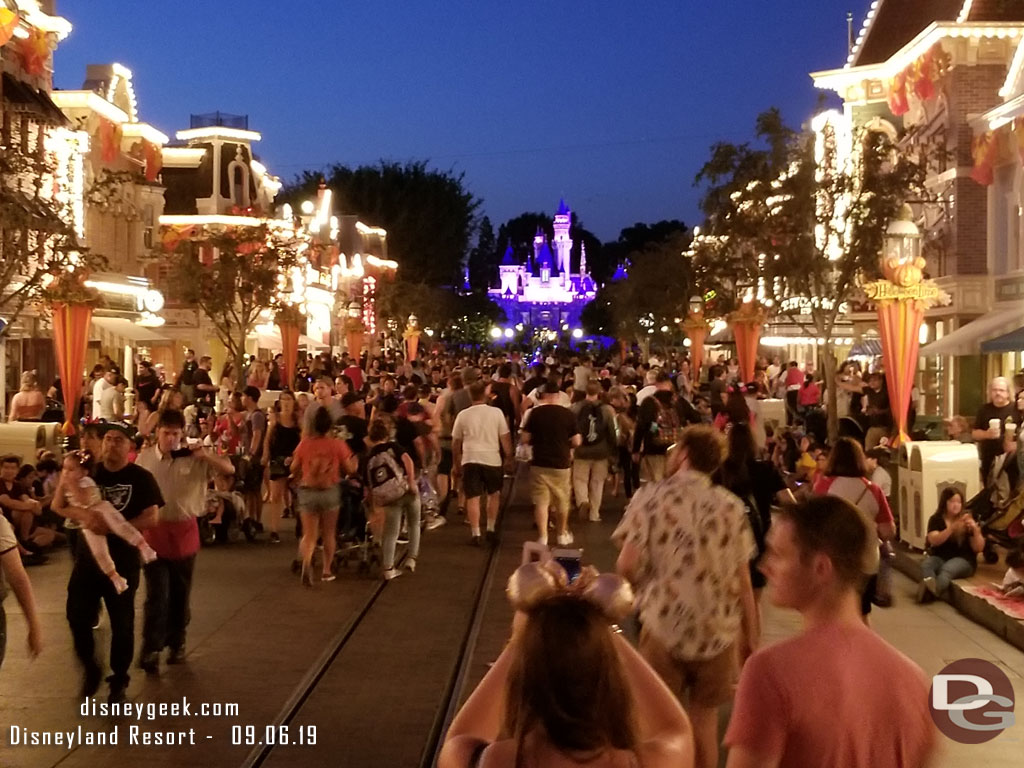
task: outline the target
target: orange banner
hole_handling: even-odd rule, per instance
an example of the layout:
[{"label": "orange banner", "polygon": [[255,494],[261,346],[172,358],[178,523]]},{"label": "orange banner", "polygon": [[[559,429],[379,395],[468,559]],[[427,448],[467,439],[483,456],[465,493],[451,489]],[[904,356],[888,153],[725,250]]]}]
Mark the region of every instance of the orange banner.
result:
[{"label": "orange banner", "polygon": [[294,385],[297,364],[300,329],[296,324],[285,322],[279,322],[278,326],[282,341],[282,351],[284,371],[282,381],[285,389],[292,389]]},{"label": "orange banner", "polygon": [[20,19],[18,13],[7,8],[0,7],[0,47],[9,42],[18,26]]},{"label": "orange banner", "polygon": [[54,343],[59,373],[61,377],[66,419],[62,430],[67,437],[75,433],[74,423],[75,408],[81,395],[84,359],[87,346],[89,329],[93,310],[90,305],[56,303],[51,306]]},{"label": "orange banner", "polygon": [[918,363],[919,331],[923,318],[923,309],[920,303],[911,299],[878,302],[877,308],[888,392],[896,430],[896,445],[908,441],[907,422],[911,395]]},{"label": "orange banner", "polygon": [[700,372],[704,358],[704,350],[706,338],[708,334],[708,327],[704,322],[699,323],[685,324],[685,332],[687,337],[690,341],[690,351],[691,381],[700,381]]}]

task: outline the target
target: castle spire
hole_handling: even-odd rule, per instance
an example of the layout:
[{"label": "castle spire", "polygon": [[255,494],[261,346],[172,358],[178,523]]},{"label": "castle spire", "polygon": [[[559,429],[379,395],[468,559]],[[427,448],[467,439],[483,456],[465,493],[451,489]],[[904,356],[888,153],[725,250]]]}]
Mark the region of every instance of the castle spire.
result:
[{"label": "castle spire", "polygon": [[585,242],[581,242],[581,249],[580,272],[580,276],[585,276],[588,274],[586,258],[586,251]]}]

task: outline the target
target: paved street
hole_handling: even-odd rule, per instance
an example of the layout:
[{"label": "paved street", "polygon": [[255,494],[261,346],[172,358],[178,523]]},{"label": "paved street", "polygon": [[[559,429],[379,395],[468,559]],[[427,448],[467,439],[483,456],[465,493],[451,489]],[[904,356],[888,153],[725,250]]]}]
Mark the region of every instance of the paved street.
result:
[{"label": "paved street", "polygon": [[[64,617],[64,589],[68,566],[65,552],[31,574],[43,611],[47,646],[40,660],[27,665],[23,645],[23,625],[14,601],[9,599],[11,647],[0,678],[0,721],[5,725],[0,763],[5,768],[46,768],[50,766],[179,765],[242,765],[251,747],[232,744],[232,726],[251,724],[263,735],[325,650],[343,632],[377,587],[377,582],[345,571],[335,583],[304,591],[288,570],[291,536],[278,548],[263,543],[202,551],[198,564],[188,664],[165,671],[159,680],[135,674],[129,692],[136,703],[173,702],[187,696],[194,708],[202,703],[238,703],[239,716],[120,720],[121,748],[10,747],[8,724],[35,730],[105,729],[114,721],[80,717],[76,695],[80,682]],[[265,764],[273,766],[417,765],[455,664],[486,558],[485,553],[465,545],[466,527],[454,523],[426,536],[419,570],[388,585],[290,723],[293,739],[300,726],[316,726],[317,744],[274,749]],[[990,659],[1006,670],[1019,693],[1024,691],[1024,655],[941,602],[922,607],[911,603],[911,581],[898,577],[898,606],[874,612],[876,629],[933,675],[950,660],[966,657]],[[468,693],[506,641],[510,615],[503,593],[506,578],[518,563],[521,544],[532,533],[528,508],[519,502],[510,509],[464,693]],[[1024,727],[1020,724],[985,746],[961,746],[947,742],[938,766],[961,766],[967,761],[996,768],[1018,766]],[[615,557],[607,538],[618,516],[606,513],[603,524],[576,524],[577,539],[588,561],[607,569]],[[196,746],[122,746],[133,723],[145,731],[195,730]],[[782,639],[797,629],[794,615],[766,608],[766,642]]]}]

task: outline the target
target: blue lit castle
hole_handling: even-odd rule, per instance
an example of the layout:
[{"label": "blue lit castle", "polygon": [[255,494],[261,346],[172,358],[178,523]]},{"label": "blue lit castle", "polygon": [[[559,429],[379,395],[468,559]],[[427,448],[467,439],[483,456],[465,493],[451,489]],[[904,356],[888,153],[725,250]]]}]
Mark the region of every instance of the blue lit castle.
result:
[{"label": "blue lit castle", "polygon": [[596,296],[597,286],[587,270],[585,245],[581,243],[579,274],[571,273],[571,253],[574,241],[570,238],[571,212],[563,199],[553,220],[554,239],[551,245],[539,227],[533,242],[533,254],[520,264],[510,243],[499,267],[500,286],[489,290],[489,297],[504,310],[510,324],[557,331],[579,328],[582,308]]}]

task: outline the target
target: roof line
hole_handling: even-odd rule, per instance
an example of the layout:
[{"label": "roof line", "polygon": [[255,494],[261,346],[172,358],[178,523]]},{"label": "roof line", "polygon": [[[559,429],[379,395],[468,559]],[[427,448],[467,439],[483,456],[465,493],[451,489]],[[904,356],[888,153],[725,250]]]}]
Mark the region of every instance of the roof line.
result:
[{"label": "roof line", "polygon": [[845,69],[851,67],[863,48],[863,44],[867,39],[878,16],[879,9],[884,0],[873,0],[862,24],[861,29],[849,54],[845,65]]}]

